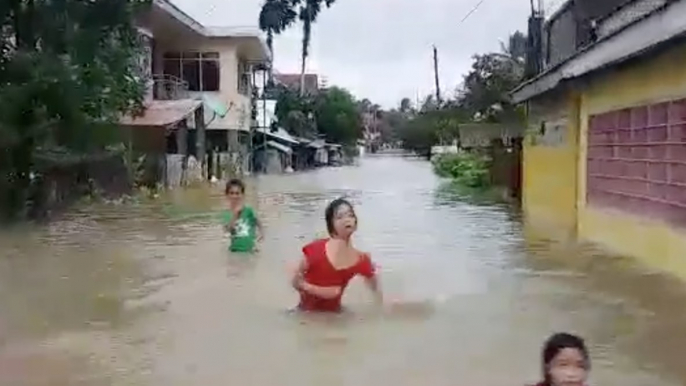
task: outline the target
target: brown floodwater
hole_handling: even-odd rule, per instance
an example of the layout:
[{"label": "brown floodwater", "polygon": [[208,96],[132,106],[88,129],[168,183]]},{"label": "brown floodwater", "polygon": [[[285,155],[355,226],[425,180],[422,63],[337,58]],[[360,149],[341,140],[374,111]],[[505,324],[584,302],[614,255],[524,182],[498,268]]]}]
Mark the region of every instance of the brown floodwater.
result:
[{"label": "brown floodwater", "polygon": [[[686,286],[682,282],[646,269],[630,260],[604,254],[590,247],[545,241],[529,231],[513,208],[461,197],[452,187],[434,176],[427,162],[400,157],[367,157],[357,166],[323,169],[300,174],[261,177],[249,180],[249,199],[264,220],[267,238],[255,256],[230,256],[216,215],[224,204],[220,186],[172,192],[155,200],[83,206],[46,225],[23,225],[0,233],[0,385],[33,386],[131,386],[306,385],[354,386],[456,385],[507,386],[533,383],[539,374],[539,350],[544,339],[552,332],[566,330],[582,334],[588,341],[593,359],[593,385],[663,386],[686,385]],[[355,202],[361,223],[356,242],[371,253],[380,267],[386,294],[411,304],[384,315],[374,311],[363,285],[354,282],[345,300],[349,313],[336,317],[302,317],[288,312],[298,299],[287,283],[289,270],[305,242],[324,235],[323,210],[328,200],[345,195]]]}]

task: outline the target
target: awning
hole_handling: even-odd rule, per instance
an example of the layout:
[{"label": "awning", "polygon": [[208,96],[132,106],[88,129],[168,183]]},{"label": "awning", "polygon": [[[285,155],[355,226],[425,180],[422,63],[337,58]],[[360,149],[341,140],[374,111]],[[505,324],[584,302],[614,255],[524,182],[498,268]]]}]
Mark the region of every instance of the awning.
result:
[{"label": "awning", "polygon": [[325,147],[325,141],[321,140],[316,140],[311,142],[306,146],[311,147],[316,149],[320,149]]},{"label": "awning", "polygon": [[203,102],[201,100],[189,99],[184,99],[180,100],[158,100],[152,101],[147,104],[146,109],[142,116],[136,117],[126,116],[119,120],[122,125],[133,126],[168,126],[179,122],[187,118],[193,114],[195,110],[199,108]]},{"label": "awning", "polygon": [[287,154],[291,154],[292,153],[292,149],[290,147],[286,146],[274,141],[267,141],[267,145],[280,151]]},{"label": "awning", "polygon": [[294,145],[300,144],[301,143],[291,136],[285,129],[279,128],[273,132],[267,128],[258,128],[257,131],[271,137],[290,143]]}]

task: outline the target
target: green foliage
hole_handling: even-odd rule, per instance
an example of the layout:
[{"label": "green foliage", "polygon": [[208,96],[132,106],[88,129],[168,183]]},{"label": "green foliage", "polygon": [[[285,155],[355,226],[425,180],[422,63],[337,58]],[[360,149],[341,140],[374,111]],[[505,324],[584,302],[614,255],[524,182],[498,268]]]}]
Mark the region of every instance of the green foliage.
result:
[{"label": "green foliage", "polygon": [[278,124],[290,133],[301,137],[312,138],[316,136],[317,132],[317,128],[314,121],[314,101],[311,96],[305,96],[301,97],[299,93],[286,87],[278,87],[275,93],[277,101],[275,108],[275,114]]},{"label": "green foliage", "polygon": [[354,143],[361,135],[361,126],[357,103],[354,98],[347,90],[333,86],[315,96],[306,95],[301,97],[297,92],[281,86],[277,95],[277,103],[275,109],[275,114],[278,124],[292,134],[303,137],[312,138],[322,135],[331,142],[346,144]]},{"label": "green foliage", "polygon": [[[414,151],[420,154],[429,155],[431,147],[437,144],[451,144],[456,141],[459,142],[459,124],[468,121],[468,113],[457,105],[446,105],[442,108],[433,110],[422,111],[415,116],[407,119],[405,123],[401,125],[398,131],[398,136],[406,149]],[[431,98],[427,98],[426,106],[431,106]]]},{"label": "green foliage", "polygon": [[456,154],[446,154],[436,157],[433,161],[434,170],[439,176],[453,178],[458,184],[473,188],[485,187],[489,185],[489,158],[475,153],[465,152],[461,152]]},{"label": "green foliage", "polygon": [[150,4],[150,0],[107,0],[91,1],[69,0],[44,1],[34,0],[6,0],[0,8],[0,119],[0,172],[4,186],[0,186],[0,206],[11,211],[21,211],[33,168],[35,151],[40,148],[58,147],[81,153],[97,151],[113,139],[113,131],[106,128],[117,121],[122,114],[140,112],[145,89],[140,59],[141,47],[138,34],[132,23],[134,14]]},{"label": "green foliage", "polygon": [[463,84],[457,91],[453,98],[439,104],[432,95],[427,96],[417,109],[412,109],[412,105],[408,97],[401,100],[399,109],[383,112],[384,121],[381,125],[384,140],[389,141],[397,139],[401,140],[405,148],[427,156],[432,146],[439,144],[451,144],[454,140],[459,146],[460,139],[459,124],[471,122],[487,122],[521,124],[524,120],[524,111],[522,106],[516,106],[511,103],[509,93],[523,80],[524,64],[524,57],[526,53],[526,36],[520,32],[516,32],[509,37],[507,45],[502,45],[503,53],[492,53],[474,56],[471,70],[464,78]]},{"label": "green foliage", "polygon": [[347,90],[336,87],[331,87],[319,94],[316,99],[315,110],[315,115],[318,132],[324,135],[327,140],[335,143],[348,144],[353,143],[362,136],[360,117],[354,97]]}]

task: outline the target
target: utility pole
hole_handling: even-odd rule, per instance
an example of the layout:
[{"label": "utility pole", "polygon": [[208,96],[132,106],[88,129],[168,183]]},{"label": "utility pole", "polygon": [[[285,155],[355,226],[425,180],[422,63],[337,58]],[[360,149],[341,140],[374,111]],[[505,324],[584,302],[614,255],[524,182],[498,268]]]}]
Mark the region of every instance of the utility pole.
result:
[{"label": "utility pole", "polygon": [[441,100],[440,87],[438,69],[438,52],[436,47],[434,44],[433,49],[434,70],[435,80],[435,85],[436,101],[438,106],[442,105],[441,104]]}]

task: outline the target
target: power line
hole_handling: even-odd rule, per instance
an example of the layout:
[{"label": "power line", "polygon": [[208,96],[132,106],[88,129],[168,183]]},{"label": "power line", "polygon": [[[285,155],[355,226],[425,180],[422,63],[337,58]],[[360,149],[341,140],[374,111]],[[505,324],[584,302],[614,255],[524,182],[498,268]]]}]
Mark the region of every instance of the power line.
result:
[{"label": "power line", "polygon": [[460,22],[461,23],[462,23],[469,18],[472,14],[478,10],[481,5],[486,1],[484,0],[480,0],[475,6],[475,7],[470,10],[463,18]]}]

